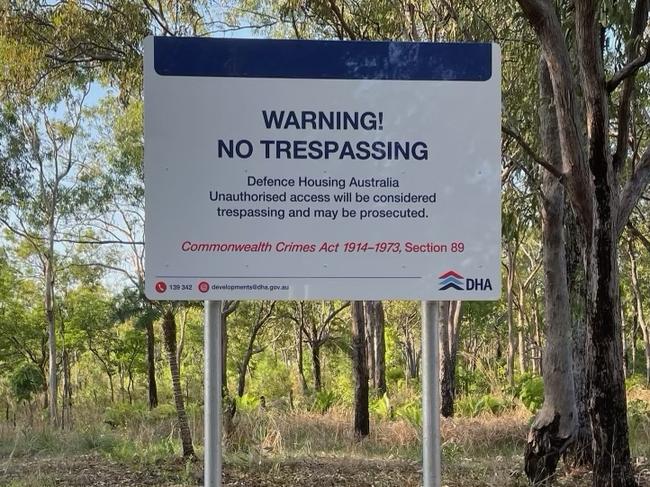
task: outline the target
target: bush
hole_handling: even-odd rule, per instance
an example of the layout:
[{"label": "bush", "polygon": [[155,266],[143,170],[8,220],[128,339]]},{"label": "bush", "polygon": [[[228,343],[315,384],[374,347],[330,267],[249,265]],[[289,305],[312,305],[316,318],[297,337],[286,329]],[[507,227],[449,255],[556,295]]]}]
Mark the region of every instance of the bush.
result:
[{"label": "bush", "polygon": [[419,401],[411,401],[397,408],[395,412],[396,416],[403,419],[408,422],[413,426],[417,428],[421,428],[422,424],[422,412],[421,405]]},{"label": "bush", "polygon": [[455,412],[460,416],[471,417],[475,417],[482,414],[498,415],[512,407],[512,404],[504,398],[489,394],[479,396],[475,395],[465,396],[455,401]]},{"label": "bush", "polygon": [[513,395],[521,400],[524,405],[531,413],[535,413],[540,409],[543,404],[544,398],[544,387],[542,377],[530,374],[524,374],[517,378],[513,391]]},{"label": "bush", "polygon": [[135,421],[140,422],[144,420],[147,414],[147,408],[141,403],[130,404],[126,403],[118,403],[110,407],[107,407],[103,415],[103,422],[113,427],[124,426]]},{"label": "bush", "polygon": [[40,370],[36,365],[27,363],[21,366],[15,371],[10,380],[12,392],[17,401],[19,402],[23,401],[30,402],[32,398],[32,395],[42,390],[44,385],[44,379]]},{"label": "bush", "polygon": [[249,389],[250,393],[256,396],[265,396],[266,400],[270,400],[288,396],[292,386],[290,369],[287,364],[271,354],[262,354],[254,364],[254,374],[251,379]]},{"label": "bush", "polygon": [[369,406],[370,412],[376,415],[382,419],[393,419],[394,413],[390,400],[387,394],[384,394],[382,397],[374,399]]},{"label": "bush", "polygon": [[322,390],[315,393],[314,399],[312,403],[311,410],[323,414],[329,410],[336,402],[337,398],[334,392],[325,390]]},{"label": "bush", "polygon": [[236,407],[237,411],[242,412],[251,412],[258,409],[260,406],[260,401],[258,396],[248,393],[247,393],[240,397],[235,397]]},{"label": "bush", "polygon": [[628,412],[628,417],[630,429],[634,429],[641,425],[650,425],[650,404],[643,400],[635,399],[628,402],[627,408]]},{"label": "bush", "polygon": [[497,415],[503,412],[507,407],[506,401],[502,398],[490,394],[486,394],[488,395],[481,396],[477,402],[476,402],[472,416],[477,416],[481,414],[488,413],[493,415]]}]

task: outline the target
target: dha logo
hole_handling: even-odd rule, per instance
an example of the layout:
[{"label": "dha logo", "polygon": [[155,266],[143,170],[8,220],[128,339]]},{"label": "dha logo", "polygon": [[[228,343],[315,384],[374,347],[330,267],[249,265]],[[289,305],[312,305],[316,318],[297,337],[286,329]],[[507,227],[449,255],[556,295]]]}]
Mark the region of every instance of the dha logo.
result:
[{"label": "dha logo", "polygon": [[439,283],[440,287],[439,290],[442,291],[447,290],[451,288],[461,291],[463,290],[464,280],[463,276],[459,274],[452,270],[450,270],[440,276],[439,277]]},{"label": "dha logo", "polygon": [[489,278],[474,278],[470,277],[466,278],[451,269],[445,273],[439,276],[439,290],[442,291],[450,289],[454,289],[460,291],[485,291],[492,290],[492,285]]}]

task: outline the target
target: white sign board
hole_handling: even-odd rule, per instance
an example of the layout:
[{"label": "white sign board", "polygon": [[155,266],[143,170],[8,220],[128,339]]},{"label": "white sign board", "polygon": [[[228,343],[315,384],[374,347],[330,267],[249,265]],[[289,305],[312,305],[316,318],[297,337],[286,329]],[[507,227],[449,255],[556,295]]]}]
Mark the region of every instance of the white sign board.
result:
[{"label": "white sign board", "polygon": [[492,300],[500,296],[500,51],[492,44],[455,44],[172,38],[147,38],[145,48],[146,295],[153,299],[353,299]]}]

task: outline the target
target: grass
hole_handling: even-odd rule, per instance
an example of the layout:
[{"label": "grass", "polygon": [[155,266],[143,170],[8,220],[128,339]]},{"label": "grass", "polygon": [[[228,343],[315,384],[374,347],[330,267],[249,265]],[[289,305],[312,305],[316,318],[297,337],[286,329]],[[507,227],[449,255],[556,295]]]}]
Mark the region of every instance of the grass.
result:
[{"label": "grass", "polygon": [[[296,464],[307,465],[311,462],[333,462],[337,464],[379,465],[376,470],[395,468],[417,477],[421,455],[421,432],[417,424],[402,418],[390,419],[373,416],[370,436],[362,441],[356,440],[351,427],[354,419],[350,410],[335,407],[324,414],[301,411],[295,412],[255,409],[237,414],[234,427],[225,440],[225,463],[234,471],[272,477]],[[48,487],[56,484],[48,469],[28,468],[25,474],[7,484],[2,484],[2,472],[13,464],[41,459],[82,457],[87,454],[110,461],[112,465],[138,465],[143,469],[174,465],[174,474],[182,485],[195,485],[200,465],[195,467],[179,462],[180,450],[175,419],[165,408],[152,413],[137,406],[110,410],[111,424],[104,423],[107,413],[87,412],[85,417],[77,417],[77,423],[85,425],[70,431],[53,430],[42,423],[36,427],[15,429],[5,423],[0,423],[0,487]],[[522,471],[523,460],[522,455],[531,414],[524,407],[515,407],[497,415],[486,413],[473,417],[461,417],[441,420],[443,463],[445,484],[475,486],[501,485],[515,487],[528,485]],[[650,457],[650,390],[639,388],[630,391],[630,433],[633,456]],[[202,417],[200,408],[190,407],[190,420],[198,455],[202,457]],[[558,481],[558,485],[582,485],[582,481],[563,474],[566,482]],[[349,470],[354,474],[355,466],[348,466]],[[405,481],[404,486],[416,485]]]}]

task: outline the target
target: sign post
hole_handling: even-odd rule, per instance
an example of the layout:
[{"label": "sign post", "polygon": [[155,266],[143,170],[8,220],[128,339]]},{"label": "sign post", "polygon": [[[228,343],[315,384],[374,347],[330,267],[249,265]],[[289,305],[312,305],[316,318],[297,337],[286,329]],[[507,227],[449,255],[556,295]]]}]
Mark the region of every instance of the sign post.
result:
[{"label": "sign post", "polygon": [[222,360],[221,334],[222,330],[222,301],[205,301],[204,306],[205,315],[204,320],[204,359],[205,363],[204,384],[204,487],[220,487],[222,474],[222,450],[221,446],[222,430],[222,376],[221,372]]},{"label": "sign post", "polygon": [[441,473],[440,424],[439,343],[438,320],[438,303],[433,301],[423,301],[421,310],[422,326],[422,408],[423,420],[422,424],[423,430],[422,438],[423,462],[423,487],[440,487]]},{"label": "sign post", "polygon": [[439,486],[440,471],[437,320],[435,300],[494,300],[500,297],[500,112],[500,51],[496,44],[458,44],[151,37],[145,40],[144,84],[145,106],[146,295],[153,300],[205,300],[205,485],[213,487],[221,483],[221,345],[221,300],[244,299],[343,299],[354,300],[407,299],[423,301],[423,449],[425,487]]}]

